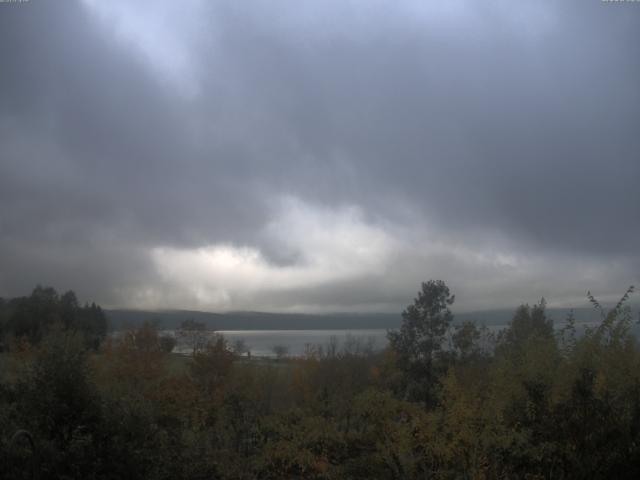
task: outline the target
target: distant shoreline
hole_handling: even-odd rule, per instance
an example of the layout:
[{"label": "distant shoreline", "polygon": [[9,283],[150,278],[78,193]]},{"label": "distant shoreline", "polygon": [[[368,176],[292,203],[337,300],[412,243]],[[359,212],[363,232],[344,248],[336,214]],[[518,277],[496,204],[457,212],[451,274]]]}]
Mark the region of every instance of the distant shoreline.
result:
[{"label": "distant shoreline", "polygon": [[[399,328],[402,320],[401,313],[353,313],[307,314],[251,312],[239,312],[219,313],[183,310],[157,311],[114,309],[115,310],[103,310],[108,317],[111,331],[126,330],[140,325],[147,321],[153,321],[159,329],[176,329],[184,319],[192,319],[205,324],[208,329],[219,331],[251,331],[296,330],[300,331],[311,330],[346,330],[391,329]],[[454,324],[469,321],[488,326],[506,325],[513,316],[515,309],[506,309],[458,313],[454,312]],[[577,323],[600,321],[598,312],[592,308],[578,308],[573,310]],[[564,320],[571,309],[565,308],[559,309],[549,308],[546,313],[557,322]]]}]

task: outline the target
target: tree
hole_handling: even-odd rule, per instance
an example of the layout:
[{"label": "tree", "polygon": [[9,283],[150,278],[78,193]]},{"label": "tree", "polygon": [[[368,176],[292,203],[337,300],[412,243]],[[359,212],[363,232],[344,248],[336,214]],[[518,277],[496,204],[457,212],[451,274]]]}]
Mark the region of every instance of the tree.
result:
[{"label": "tree", "polygon": [[449,306],[453,304],[455,296],[450,294],[450,290],[443,280],[431,280],[422,284],[417,299],[402,312],[403,321],[400,330],[387,332],[391,349],[396,353],[398,366],[405,373],[406,395],[410,398],[423,401],[428,405],[433,402],[437,371],[445,337],[453,318]]},{"label": "tree", "polygon": [[176,332],[178,339],[192,351],[193,355],[205,348],[209,337],[206,326],[204,323],[196,321],[192,319],[187,319],[182,322],[179,328]]},{"label": "tree", "polygon": [[465,361],[479,354],[481,350],[479,343],[482,333],[475,323],[470,321],[467,321],[462,324],[455,327],[455,331],[452,336],[453,346],[461,361]]},{"label": "tree", "polygon": [[526,304],[520,306],[516,311],[507,329],[500,334],[499,341],[499,351],[505,351],[514,352],[519,350],[531,339],[536,338],[540,340],[550,340],[554,339],[553,321],[546,316],[546,303],[543,297],[540,302],[532,307]]},{"label": "tree", "polygon": [[[100,407],[99,394],[93,381],[84,340],[77,332],[53,328],[43,339],[35,352],[35,357],[17,383],[18,412],[23,421],[23,426],[37,438],[41,455],[40,459],[43,472],[48,472],[51,478],[88,478],[87,470],[91,470],[95,461],[91,457],[95,456],[92,443],[100,423]],[[78,459],[79,449],[86,452],[86,457],[82,453]]]},{"label": "tree", "polygon": [[133,336],[133,343],[136,349],[143,352],[154,352],[160,350],[160,339],[156,325],[152,322],[146,321],[138,328],[132,332]]},{"label": "tree", "polygon": [[39,342],[53,324],[60,323],[60,298],[56,291],[50,287],[43,287],[38,285],[28,297],[23,297],[15,298],[10,301],[10,307],[11,313],[7,322],[7,330],[17,337],[24,337],[30,342],[34,344]]},{"label": "tree", "polygon": [[288,347],[284,345],[278,344],[279,345],[274,345],[272,348],[273,353],[274,353],[279,361],[281,359],[288,355],[289,351]]},{"label": "tree", "polygon": [[88,346],[96,350],[106,337],[108,329],[108,323],[107,318],[100,306],[99,306],[92,302],[91,304],[87,304],[79,310],[77,317],[78,317],[78,324],[77,329],[83,333]]},{"label": "tree", "polygon": [[166,335],[164,335],[159,337],[159,344],[162,351],[166,353],[171,353],[175,347],[177,343],[177,340],[172,336]]},{"label": "tree", "polygon": [[249,347],[244,339],[238,339],[233,342],[232,349],[235,355],[240,357],[246,353],[250,353],[250,347]]},{"label": "tree", "polygon": [[60,298],[59,303],[60,317],[63,327],[68,330],[76,328],[78,323],[78,312],[80,308],[77,298],[74,292],[70,290],[63,294]]},{"label": "tree", "polygon": [[195,353],[190,368],[191,377],[203,392],[209,395],[223,386],[225,380],[229,374],[234,358],[234,353],[230,350],[226,341],[222,335],[216,334],[212,340],[206,344],[204,349]]},{"label": "tree", "polygon": [[65,330],[82,333],[87,346],[97,349],[107,333],[107,319],[101,308],[94,303],[81,307],[74,292],[69,291],[60,296],[54,288],[37,286],[33,291],[30,296],[14,298],[4,302],[4,308],[0,308],[0,321],[4,316],[4,327],[0,326],[3,333],[26,339],[33,344],[37,344],[55,325],[59,325]]}]

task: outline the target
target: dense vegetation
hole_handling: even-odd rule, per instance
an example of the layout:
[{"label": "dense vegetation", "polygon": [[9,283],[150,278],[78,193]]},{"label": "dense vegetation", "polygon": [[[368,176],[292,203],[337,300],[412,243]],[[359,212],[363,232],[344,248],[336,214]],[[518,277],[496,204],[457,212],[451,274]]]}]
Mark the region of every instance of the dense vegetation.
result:
[{"label": "dense vegetation", "polygon": [[543,304],[518,307],[508,328],[496,336],[470,322],[453,326],[450,308],[455,299],[443,281],[424,282],[416,300],[404,311],[401,329],[389,333],[390,347],[379,353],[357,339],[310,348],[303,358],[275,360],[248,360],[235,353],[219,335],[207,343],[195,342],[189,357],[168,353],[171,349],[150,322],[117,338],[105,337],[106,326],[98,306],[79,307],[72,292],[59,297],[52,289],[37,288],[31,297],[0,302],[0,325],[5,352],[0,357],[0,478],[29,478],[33,471],[42,478],[125,479],[294,479],[531,478],[640,478],[640,347],[631,332],[632,315],[625,303],[632,289],[607,313],[592,296],[592,304],[602,312],[602,322],[579,336],[572,317],[563,329],[554,329]]},{"label": "dense vegetation", "polygon": [[60,295],[52,288],[44,288],[38,285],[30,296],[14,298],[7,300],[0,298],[0,351],[5,348],[5,344],[17,341],[23,341],[35,345],[55,326],[71,332],[76,332],[82,335],[84,343],[89,347],[97,350],[107,333],[107,320],[101,308],[94,303],[90,304],[80,305],[74,292],[70,291]]}]

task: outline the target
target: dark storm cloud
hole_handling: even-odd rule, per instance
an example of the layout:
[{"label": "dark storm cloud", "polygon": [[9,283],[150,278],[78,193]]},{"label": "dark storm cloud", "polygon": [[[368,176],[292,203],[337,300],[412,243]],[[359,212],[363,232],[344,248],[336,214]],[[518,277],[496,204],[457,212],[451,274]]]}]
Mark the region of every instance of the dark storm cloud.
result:
[{"label": "dark storm cloud", "polygon": [[[391,305],[405,301],[403,292],[422,276],[450,275],[471,298],[478,275],[506,275],[509,296],[527,290],[528,280],[553,278],[558,257],[573,265],[588,264],[604,276],[598,281],[612,280],[612,289],[638,279],[636,240],[640,234],[640,98],[640,8],[597,2],[539,3],[517,6],[509,2],[408,3],[393,7],[377,2],[187,3],[178,9],[167,2],[142,4],[137,11],[125,2],[101,16],[98,3],[33,2],[0,5],[0,293],[16,295],[39,281],[63,286],[111,304],[136,303],[134,292],[180,290],[180,279],[159,278],[157,248],[185,250],[224,244],[249,247],[264,256],[253,266],[281,280],[283,287],[244,290],[240,279],[225,307],[248,307]],[[368,256],[345,278],[331,278],[318,287],[318,280],[335,267],[328,259],[341,253],[305,238],[304,214],[331,231],[333,219],[345,219],[384,239],[377,253],[384,268],[372,273]],[[511,260],[500,260],[507,270],[496,269],[477,252],[496,249],[539,260],[547,269],[542,273],[524,260],[532,275],[512,289]],[[398,235],[419,237],[425,231],[484,260],[454,260],[439,250],[439,257],[391,238]],[[315,265],[318,271],[296,270],[303,283],[292,287],[280,274]],[[166,30],[153,30],[151,14],[169,11]],[[282,218],[294,241],[270,227]],[[175,291],[172,300],[186,306],[195,297]],[[301,214],[290,214],[291,205],[282,198],[302,201]],[[172,69],[170,60],[181,53],[185,58]],[[359,215],[340,213],[355,204]]]},{"label": "dark storm cloud", "polygon": [[[2,161],[0,165],[0,238],[3,258],[0,279],[6,292],[21,292],[40,281],[84,288],[90,294],[116,301],[108,295],[115,285],[126,285],[145,268],[148,276],[153,274],[144,256],[131,259],[143,245],[202,242],[217,233],[216,239],[234,239],[235,232],[244,231],[260,209],[258,205],[249,208],[226,201],[237,189],[227,181],[225,171],[196,173],[198,158],[212,152],[200,152],[190,144],[187,117],[189,112],[160,85],[131,48],[113,42],[81,5],[70,2],[63,6],[50,2],[34,2],[22,5],[4,5],[0,17],[0,44],[3,72],[0,78],[0,133],[2,141]],[[248,190],[242,195],[248,200],[253,194]]]},{"label": "dark storm cloud", "polygon": [[[529,33],[506,19],[493,18],[490,5],[477,24],[468,25],[462,17],[458,25],[442,27],[405,17],[406,12],[361,12],[362,23],[330,26],[336,11],[330,8],[312,12],[320,17],[305,29],[287,30],[278,21],[265,21],[270,11],[260,10],[254,16],[236,13],[222,23],[222,46],[231,45],[228,61],[240,72],[235,77],[252,83],[245,90],[253,108],[261,108],[287,137],[294,137],[296,149],[278,153],[283,157],[294,156],[291,177],[284,176],[285,185],[308,194],[309,183],[322,200],[367,199],[367,204],[389,192],[406,196],[457,229],[472,224],[486,225],[518,234],[520,240],[552,248],[625,253],[632,251],[640,223],[640,195],[636,184],[640,178],[639,91],[640,57],[637,53],[639,15],[631,10],[615,10],[596,2],[564,5],[563,9],[546,4],[553,26],[537,25],[539,18],[532,18]],[[355,179],[331,181],[336,170],[332,155],[345,155]],[[611,238],[610,230],[620,228],[628,233]],[[349,18],[359,13],[348,8],[339,10]],[[305,155],[314,161],[297,160]]]}]

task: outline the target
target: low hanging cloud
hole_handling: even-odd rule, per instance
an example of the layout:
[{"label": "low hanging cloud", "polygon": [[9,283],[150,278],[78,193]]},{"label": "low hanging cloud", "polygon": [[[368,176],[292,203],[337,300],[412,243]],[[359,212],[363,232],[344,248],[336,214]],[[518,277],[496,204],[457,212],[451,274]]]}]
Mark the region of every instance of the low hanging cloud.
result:
[{"label": "low hanging cloud", "polygon": [[597,2],[406,2],[392,6],[385,2],[172,2],[82,1],[59,3],[35,1],[0,6],[0,295],[22,295],[39,282],[77,290],[81,297],[117,307],[324,311],[396,311],[410,301],[421,280],[443,278],[452,286],[461,309],[509,306],[546,296],[553,305],[581,303],[587,288],[611,300],[639,278],[640,183],[640,55],[640,13],[635,5]]},{"label": "low hanging cloud", "polygon": [[[173,292],[173,297],[167,300],[167,305],[179,303],[196,304],[209,308],[226,309],[242,307],[249,309],[257,297],[267,302],[270,295],[285,292],[294,292],[299,289],[317,289],[340,282],[360,282],[369,277],[383,275],[393,257],[401,248],[397,241],[382,229],[362,222],[362,211],[354,207],[332,210],[314,207],[292,198],[283,198],[279,211],[271,222],[267,223],[262,232],[265,241],[290,257],[276,264],[255,247],[226,244],[212,244],[192,249],[154,248],[151,254],[160,276],[167,286],[166,292]],[[271,308],[287,309],[292,307],[290,301],[282,304],[273,304]]]},{"label": "low hanging cloud", "polygon": [[[140,292],[129,301],[138,306],[173,308],[177,306],[223,311],[233,309],[250,309],[258,305],[269,311],[386,311],[410,300],[411,289],[422,280],[425,271],[434,272],[438,278],[450,275],[456,279],[452,285],[463,296],[457,307],[464,310],[512,306],[511,300],[504,301],[506,291],[522,298],[521,285],[528,285],[527,300],[535,301],[548,292],[548,284],[566,284],[568,288],[559,290],[560,298],[582,305],[585,298],[566,298],[576,286],[603,288],[620,270],[620,265],[613,266],[587,259],[558,258],[496,248],[496,242],[482,246],[457,241],[425,230],[367,223],[360,208],[353,206],[331,209],[310,205],[288,196],[280,202],[281,208],[262,233],[270,242],[289,254],[288,261],[275,263],[257,247],[214,244],[191,248],[153,248],[150,253],[162,287]],[[552,305],[567,306],[557,299]]]}]

